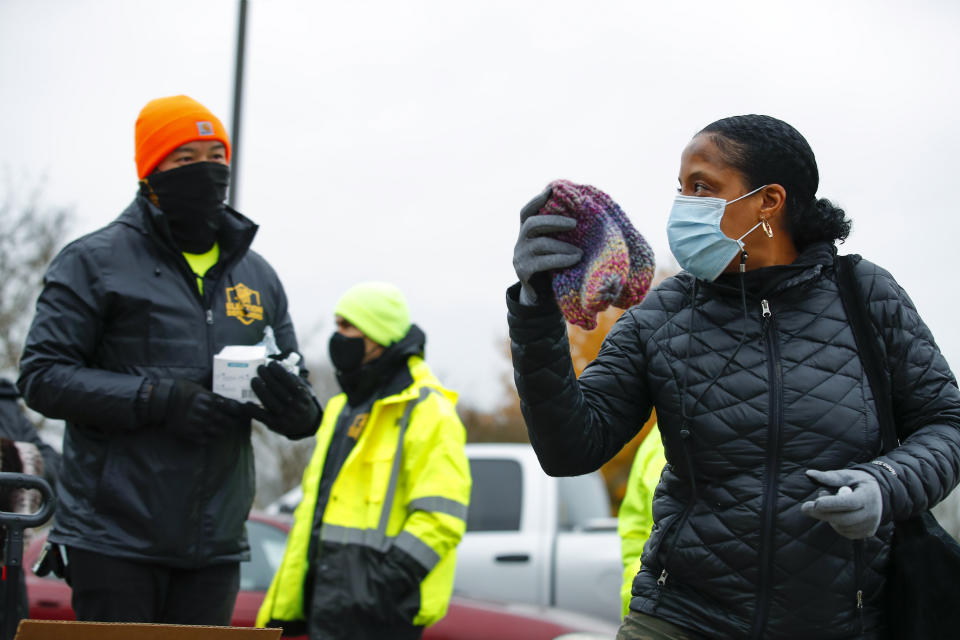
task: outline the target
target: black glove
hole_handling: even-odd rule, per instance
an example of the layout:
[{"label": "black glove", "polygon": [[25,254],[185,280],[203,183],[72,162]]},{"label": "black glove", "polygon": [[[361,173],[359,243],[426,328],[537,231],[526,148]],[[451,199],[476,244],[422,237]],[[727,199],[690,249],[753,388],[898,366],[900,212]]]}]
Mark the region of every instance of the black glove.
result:
[{"label": "black glove", "polygon": [[391,547],[386,553],[381,564],[383,572],[400,582],[405,582],[412,585],[417,586],[423,581],[430,571],[407,553],[396,547]]},{"label": "black glove", "polygon": [[258,367],[257,376],[251,380],[251,388],[262,403],[262,408],[252,403],[244,404],[250,416],[258,420],[274,431],[292,438],[303,437],[315,434],[322,416],[322,411],[315,397],[305,382],[298,376],[288,371],[275,361]]},{"label": "black glove", "polygon": [[245,411],[242,404],[234,400],[215,394],[196,383],[185,379],[162,380],[153,386],[149,401],[149,414],[153,423],[158,424],[179,437],[203,444],[210,442],[229,430],[241,429],[249,424],[249,417]]},{"label": "black glove", "polygon": [[48,540],[34,564],[32,568],[33,573],[38,577],[44,577],[52,573],[57,577],[66,579],[68,576],[67,570],[68,564],[65,547]]}]

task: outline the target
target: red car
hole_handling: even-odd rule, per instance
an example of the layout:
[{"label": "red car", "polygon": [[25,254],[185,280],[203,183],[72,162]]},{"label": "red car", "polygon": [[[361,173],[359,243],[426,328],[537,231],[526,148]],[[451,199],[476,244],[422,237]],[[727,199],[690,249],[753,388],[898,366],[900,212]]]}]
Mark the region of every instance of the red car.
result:
[{"label": "red car", "polygon": [[[561,610],[481,601],[455,596],[451,601],[447,614],[441,621],[425,630],[422,640],[553,640],[567,633],[589,633],[576,638],[612,639],[616,634],[617,627],[604,621]],[[257,612],[283,555],[290,524],[287,520],[252,512],[247,523],[247,533],[251,548],[251,560],[241,564],[240,590],[232,619],[233,626],[254,627]],[[52,576],[40,578],[33,574],[32,568],[45,542],[46,534],[36,537],[26,549],[24,555],[30,619],[75,620],[70,603],[71,589],[61,580]]]}]

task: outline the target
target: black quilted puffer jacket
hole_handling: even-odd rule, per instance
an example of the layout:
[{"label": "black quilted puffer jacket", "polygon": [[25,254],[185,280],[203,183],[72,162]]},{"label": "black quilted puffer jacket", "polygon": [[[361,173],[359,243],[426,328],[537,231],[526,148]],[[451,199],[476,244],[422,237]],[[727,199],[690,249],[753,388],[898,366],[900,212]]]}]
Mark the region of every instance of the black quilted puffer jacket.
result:
[{"label": "black quilted puffer jacket", "polygon": [[[838,292],[832,244],[818,244],[807,248],[792,265],[766,268],[704,282],[685,272],[665,281],[615,324],[596,359],[577,380],[572,369],[563,319],[553,302],[527,308],[518,303],[519,284],[507,293],[515,378],[532,444],[546,473],[559,476],[587,473],[611,458],[639,429],[655,407],[668,461],[653,502],[654,527],[642,555],[643,568],[634,581],[631,608],[716,638],[874,638],[882,631],[883,579],[893,522],[917,514],[941,500],[960,481],[960,396],[953,375],[912,302],[888,272],[863,259],[854,269],[891,373],[894,412],[902,446],[883,457],[875,405]],[[856,543],[837,534],[830,525],[801,514],[800,506],[819,492],[803,471],[858,468],[876,476],[883,494],[883,521],[876,535]]]}]

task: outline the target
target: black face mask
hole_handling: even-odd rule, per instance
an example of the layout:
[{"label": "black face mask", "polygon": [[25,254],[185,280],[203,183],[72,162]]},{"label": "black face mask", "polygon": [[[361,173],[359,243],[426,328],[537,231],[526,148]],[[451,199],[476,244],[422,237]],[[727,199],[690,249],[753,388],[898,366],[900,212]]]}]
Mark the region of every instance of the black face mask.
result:
[{"label": "black face mask", "polygon": [[329,353],[331,361],[338,372],[347,374],[357,371],[362,367],[366,353],[364,337],[347,337],[336,331],[331,337],[329,343]]},{"label": "black face mask", "polygon": [[[422,356],[425,336],[419,328],[413,325],[407,335],[401,341],[391,344],[376,358],[362,365],[364,351],[363,337],[349,338],[337,333],[330,337],[330,355],[336,369],[336,377],[341,389],[346,393],[349,405],[356,408],[384,385],[389,384],[396,374],[405,368],[409,356],[417,354]],[[408,386],[411,382],[404,382],[400,388]]]},{"label": "black face mask", "polygon": [[147,197],[166,214],[167,222],[173,239],[182,250],[191,253],[203,253],[209,250],[216,240],[224,218],[224,206],[231,172],[227,165],[211,162],[197,162],[165,171],[153,173],[141,181],[141,193]]}]

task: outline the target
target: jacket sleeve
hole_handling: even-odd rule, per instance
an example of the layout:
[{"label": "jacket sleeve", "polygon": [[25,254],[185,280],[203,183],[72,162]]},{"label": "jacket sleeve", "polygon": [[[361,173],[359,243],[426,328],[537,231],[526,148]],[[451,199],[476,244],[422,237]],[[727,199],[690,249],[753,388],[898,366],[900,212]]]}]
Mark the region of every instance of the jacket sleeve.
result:
[{"label": "jacket sleeve", "polygon": [[417,437],[405,439],[402,466],[408,489],[407,517],[395,545],[417,561],[428,572],[458,545],[465,531],[467,512],[472,484],[469,465],[465,451],[465,429],[456,413],[452,402],[438,393],[432,393],[419,404],[411,415],[411,431],[416,433]]},{"label": "jacket sleeve", "polygon": [[883,520],[903,520],[927,510],[945,497],[960,481],[960,391],[951,370],[910,298],[888,272],[865,260],[857,265],[857,278],[863,285],[872,319],[881,336],[891,383],[894,417],[901,445],[892,451],[856,468],[870,472],[879,480],[884,499]]},{"label": "jacket sleeve", "polygon": [[55,259],[45,275],[43,288],[36,306],[36,313],[27,337],[21,361],[18,385],[28,405],[48,417],[115,430],[134,429],[144,422],[137,410],[139,393],[147,378],[97,369],[93,363],[111,298],[102,285],[104,273],[97,265],[93,254],[75,243],[65,248]]},{"label": "jacket sleeve", "polygon": [[637,433],[649,416],[652,408],[645,382],[643,344],[630,311],[624,314],[609,333],[597,357],[577,379],[572,365],[564,320],[552,299],[547,299],[539,306],[524,306],[519,304],[519,283],[507,290],[508,319],[515,381],[531,443],[545,472],[554,476],[575,476],[594,471],[619,451],[627,441]]}]

